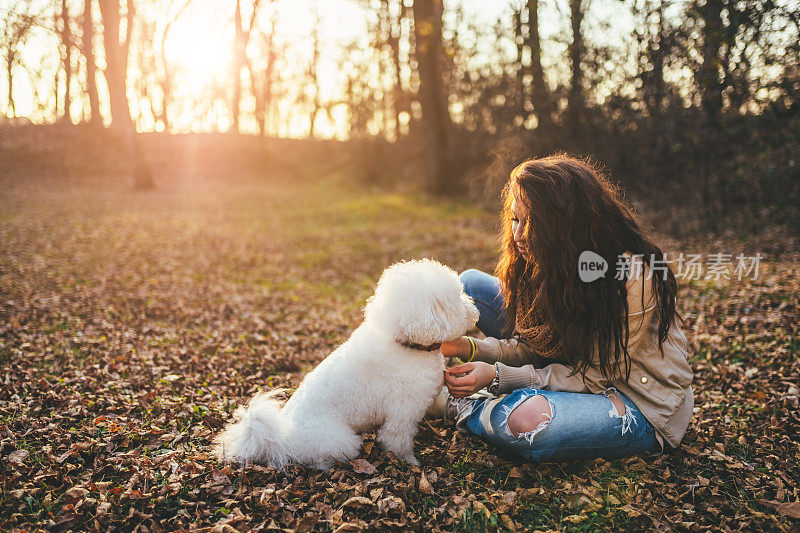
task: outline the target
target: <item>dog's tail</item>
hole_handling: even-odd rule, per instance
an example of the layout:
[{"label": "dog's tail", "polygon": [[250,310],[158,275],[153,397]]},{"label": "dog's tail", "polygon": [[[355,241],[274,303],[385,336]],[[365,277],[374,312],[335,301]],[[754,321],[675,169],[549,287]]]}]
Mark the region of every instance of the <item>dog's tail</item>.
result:
[{"label": "dog's tail", "polygon": [[261,393],[252,398],[248,405],[237,409],[234,422],[230,424],[215,439],[217,456],[221,459],[242,463],[254,462],[265,463],[280,469],[285,468],[292,460],[288,441],[292,432],[292,423],[282,414],[282,403],[273,397],[283,391],[277,390],[266,393]]}]

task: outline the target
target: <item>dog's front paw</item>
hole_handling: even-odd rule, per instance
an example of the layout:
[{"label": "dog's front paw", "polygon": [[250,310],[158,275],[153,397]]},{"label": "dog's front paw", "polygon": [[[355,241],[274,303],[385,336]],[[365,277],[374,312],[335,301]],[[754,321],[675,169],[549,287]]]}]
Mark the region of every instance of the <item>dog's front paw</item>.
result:
[{"label": "dog's front paw", "polygon": [[401,459],[410,465],[415,466],[419,466],[420,464],[419,462],[414,455],[407,455],[409,456],[405,456],[401,457]]},{"label": "dog's front paw", "polygon": [[335,464],[335,462],[331,460],[325,460],[323,461],[316,461],[310,464],[312,467],[318,470],[325,471],[327,472],[332,470]]}]

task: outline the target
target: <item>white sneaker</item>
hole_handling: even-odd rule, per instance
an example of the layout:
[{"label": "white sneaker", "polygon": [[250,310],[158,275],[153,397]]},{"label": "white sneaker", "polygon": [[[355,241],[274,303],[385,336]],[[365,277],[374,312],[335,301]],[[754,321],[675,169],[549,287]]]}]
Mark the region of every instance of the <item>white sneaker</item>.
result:
[{"label": "white sneaker", "polygon": [[455,398],[448,395],[446,410],[445,419],[457,421],[456,422],[457,427],[460,427],[461,422],[465,420],[472,411],[475,401],[469,397],[465,398]]}]

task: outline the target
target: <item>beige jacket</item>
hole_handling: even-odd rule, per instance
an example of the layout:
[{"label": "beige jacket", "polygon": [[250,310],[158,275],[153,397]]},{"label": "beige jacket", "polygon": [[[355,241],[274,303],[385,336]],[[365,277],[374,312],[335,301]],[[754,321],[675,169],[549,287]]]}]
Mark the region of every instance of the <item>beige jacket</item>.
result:
[{"label": "beige jacket", "polygon": [[655,300],[646,265],[641,276],[628,282],[629,330],[628,352],[631,358],[630,380],[626,382],[620,379],[607,380],[597,368],[589,368],[583,377],[579,374],[569,376],[573,368],[559,363],[551,363],[536,354],[521,336],[516,336],[509,339],[488,338],[475,340],[477,348],[475,359],[491,363],[498,362],[499,376],[499,393],[505,393],[521,388],[536,388],[572,392],[599,393],[612,386],[629,397],[656,429],[657,437],[663,448],[665,439],[674,449],[679,445],[691,419],[694,403],[692,386],[693,373],[688,361],[689,352],[686,337],[677,324],[672,327],[663,346],[663,358],[658,346],[658,321],[655,315]]}]

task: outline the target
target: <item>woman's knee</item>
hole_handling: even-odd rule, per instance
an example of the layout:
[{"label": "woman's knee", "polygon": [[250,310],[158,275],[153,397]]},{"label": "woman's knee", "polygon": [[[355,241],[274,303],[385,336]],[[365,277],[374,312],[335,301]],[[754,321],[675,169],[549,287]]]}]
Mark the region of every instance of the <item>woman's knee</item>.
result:
[{"label": "woman's knee", "polygon": [[507,426],[510,432],[516,437],[526,436],[532,438],[537,433],[543,430],[550,422],[553,416],[553,410],[548,400],[542,394],[537,394],[520,403],[509,415],[507,421]]},{"label": "woman's knee", "polygon": [[474,300],[480,313],[480,317],[477,325],[479,330],[488,337],[502,338],[506,328],[506,320],[504,310],[504,300],[502,296],[498,279],[491,275],[476,269],[467,269],[459,275],[466,294]]},{"label": "woman's knee", "polygon": [[473,296],[480,283],[481,278],[486,275],[486,274],[476,269],[469,269],[462,272],[459,276],[465,291],[468,295]]},{"label": "woman's knee", "polygon": [[492,275],[476,269],[469,269],[462,272],[459,276],[466,294],[475,299],[493,307],[497,307],[503,302],[498,300],[502,298],[498,279]]}]

